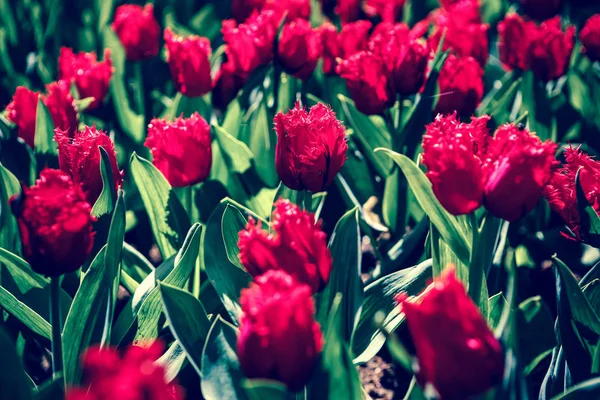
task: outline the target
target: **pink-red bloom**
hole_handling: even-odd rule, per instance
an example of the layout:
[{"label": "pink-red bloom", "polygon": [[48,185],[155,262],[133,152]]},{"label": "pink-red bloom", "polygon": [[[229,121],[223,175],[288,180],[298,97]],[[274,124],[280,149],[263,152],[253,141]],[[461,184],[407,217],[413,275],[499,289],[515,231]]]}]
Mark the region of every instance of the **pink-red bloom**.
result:
[{"label": "pink-red bloom", "polygon": [[86,197],[87,202],[93,205],[98,198],[103,188],[103,182],[100,167],[101,156],[99,146],[107,152],[109,158],[113,176],[113,181],[116,189],[121,187],[123,180],[117,164],[114,144],[106,133],[93,127],[86,126],[82,131],[62,131],[59,127],[55,131],[55,139],[58,144],[60,168],[71,177],[74,183],[80,185]]},{"label": "pink-red bloom", "polygon": [[96,346],[88,348],[82,357],[83,371],[86,378],[86,386],[68,389],[66,400],[136,400],[140,399],[151,400],[183,400],[184,396],[183,389],[175,383],[167,381],[165,368],[156,362],[163,352],[163,346],[159,342],[155,342],[146,347],[130,346],[122,356],[116,348],[101,348]]},{"label": "pink-red bloom", "polygon": [[11,199],[11,205],[17,220],[21,236],[23,255],[35,272],[48,276],[57,276],[77,270],[86,260],[92,249],[94,238],[92,223],[96,220],[91,215],[91,205],[87,202],[79,185],[74,185],[68,175],[60,170],[44,169],[33,187],[24,188],[21,198],[16,196]]},{"label": "pink-red bloom", "polygon": [[212,87],[211,74],[211,68],[209,60],[212,50],[211,51],[210,41],[206,38],[193,35],[185,38],[177,35],[172,32],[169,27],[164,30],[164,38],[167,50],[167,59],[173,81],[177,90],[188,97],[196,97],[201,96],[211,91]]},{"label": "pink-red bloom", "polygon": [[556,171],[545,189],[545,195],[551,208],[562,217],[574,238],[578,240],[586,240],[587,232],[582,232],[581,221],[578,209],[575,180],[578,170],[580,175],[579,180],[587,201],[596,212],[600,214],[600,163],[577,148],[567,147],[564,152],[565,161],[561,168]]},{"label": "pink-red bloom", "polygon": [[571,26],[564,31],[562,30],[560,16],[543,22],[539,26],[515,14],[510,14],[498,25],[499,37],[499,49],[501,61],[510,69],[531,70],[540,80],[547,81],[557,79],[566,73],[569,63],[574,44],[575,28]]},{"label": "pink-red bloom", "polygon": [[438,115],[434,122],[427,126],[423,141],[423,163],[428,169],[427,175],[432,183],[434,193],[444,208],[453,215],[468,214],[484,204],[491,213],[508,221],[514,221],[522,217],[533,209],[542,196],[544,188],[551,178],[555,163],[554,156],[556,145],[550,141],[543,142],[536,136],[525,130],[510,124],[504,125],[497,129],[493,137],[489,133],[487,126],[488,116],[477,118],[473,117],[471,123],[462,123],[457,120],[456,114],[445,116]]},{"label": "pink-red bloom", "polygon": [[561,5],[562,0],[520,0],[521,5],[527,14],[531,17],[540,20],[548,19],[556,15]]},{"label": "pink-red bloom", "polygon": [[258,277],[268,271],[275,270],[283,270],[297,281],[307,285],[313,293],[320,291],[327,285],[332,265],[332,259],[326,243],[326,235],[321,229],[320,222],[315,223],[313,214],[303,211],[297,206],[286,200],[280,199],[275,204],[275,210],[273,211],[271,231],[261,229],[261,223],[251,218],[245,229],[239,232],[238,246],[240,250],[239,257],[246,270],[254,277]]},{"label": "pink-red bloom", "polygon": [[263,7],[266,1],[267,0],[231,0],[231,11],[233,16],[237,23],[242,23],[254,12],[259,12]]},{"label": "pink-red bloom", "polygon": [[327,188],[345,163],[347,147],[344,128],[341,122],[337,120],[336,116],[332,109],[320,103],[310,108],[309,113],[297,102],[294,108],[290,110],[285,114],[281,112],[276,115],[274,120],[278,139],[276,150],[276,170],[283,183],[291,189],[318,192]]},{"label": "pink-red bloom", "polygon": [[180,117],[171,122],[154,118],[148,126],[148,134],[145,144],[151,151],[153,156],[153,164],[158,168],[173,187],[184,187],[193,185],[206,179],[210,172],[212,161],[210,126],[197,112],[186,118]]},{"label": "pink-red bloom", "polygon": [[104,100],[109,90],[109,85],[113,70],[109,49],[105,49],[103,62],[98,61],[95,52],[86,53],[82,52],[76,54],[69,48],[65,47],[61,47],[58,61],[59,73],[59,78],[70,82],[74,81],[78,91],[80,98],[95,98],[87,109],[93,109],[98,107]]},{"label": "pink-red bloom", "polygon": [[153,4],[148,4],[143,7],[138,5],[128,4],[119,6],[116,10],[112,27],[125,49],[126,53],[127,59],[131,61],[138,61],[154,57],[158,54],[159,48],[159,42],[160,28],[153,14]]},{"label": "pink-red bloom", "polygon": [[465,399],[482,393],[501,382],[505,363],[502,346],[494,336],[476,305],[471,300],[461,282],[456,277],[452,265],[420,295],[415,298],[409,298],[405,295],[401,295],[398,300],[405,315],[409,330],[415,346],[419,369],[416,377],[422,385],[431,384],[442,399]]},{"label": "pink-red bloom", "polygon": [[301,389],[311,378],[323,345],[323,339],[319,324],[314,319],[315,308],[310,289],[307,285],[296,282],[290,275],[280,270],[272,270],[257,278],[256,283],[252,283],[248,289],[243,289],[240,300],[243,313],[240,323],[240,330],[237,341],[237,352],[241,366],[247,378],[256,378],[269,379],[284,382],[292,392]]},{"label": "pink-red bloom", "polygon": [[365,13],[371,17],[379,17],[382,21],[387,22],[394,22],[402,18],[403,10],[406,0],[366,0],[364,5],[364,9]]},{"label": "pink-red bloom", "polygon": [[409,95],[417,93],[425,82],[426,72],[427,65],[430,53],[430,49],[425,41],[421,39],[410,39],[400,47],[399,55],[396,58],[392,74],[394,85],[396,92],[402,95]]},{"label": "pink-red bloom", "polygon": [[359,19],[361,8],[361,0],[338,0],[335,9],[335,13],[339,16],[342,23],[346,23],[355,21]]},{"label": "pink-red bloom", "polygon": [[60,81],[51,83],[46,86],[47,94],[42,96],[42,99],[50,114],[55,128],[73,133],[77,130],[78,126],[77,112],[75,108],[73,97],[70,92],[70,82],[62,80]]},{"label": "pink-red bloom", "polygon": [[13,96],[12,101],[6,108],[8,120],[17,125],[18,129],[18,135],[30,148],[34,149],[35,139],[35,131],[37,110],[37,106],[39,97],[39,93],[30,90],[23,86],[18,86]]},{"label": "pink-red bloom", "polygon": [[461,116],[468,116],[473,113],[483,98],[484,87],[483,78],[484,72],[477,60],[471,57],[459,58],[451,53],[446,60],[438,78],[439,92],[439,98],[435,109],[435,113],[449,114],[455,111]]},{"label": "pink-red bloom", "polygon": [[312,29],[309,22],[303,19],[298,19],[285,25],[278,43],[277,60],[283,67],[286,72],[301,80],[306,80],[311,77],[322,52],[322,45],[319,31]]},{"label": "pink-red bloom", "polygon": [[302,19],[309,20],[311,13],[311,0],[266,0],[264,7],[265,10],[273,10],[277,16],[278,22],[282,19],[285,13],[286,16],[286,21],[292,21],[298,19]]},{"label": "pink-red bloom", "polygon": [[580,32],[579,37],[582,44],[584,53],[593,61],[600,61],[600,14],[595,14],[587,20],[584,26]]}]

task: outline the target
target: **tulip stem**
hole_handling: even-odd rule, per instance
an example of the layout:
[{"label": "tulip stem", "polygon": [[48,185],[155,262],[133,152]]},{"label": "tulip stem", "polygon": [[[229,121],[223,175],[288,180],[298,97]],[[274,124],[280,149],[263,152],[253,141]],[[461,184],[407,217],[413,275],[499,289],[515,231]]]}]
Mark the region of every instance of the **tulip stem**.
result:
[{"label": "tulip stem", "polygon": [[482,282],[484,276],[483,265],[474,259],[475,250],[479,245],[479,224],[475,212],[471,212],[469,215],[470,223],[472,231],[472,246],[469,273],[469,277],[468,292],[474,303],[479,307],[481,295]]},{"label": "tulip stem", "polygon": [[273,65],[273,86],[272,84],[273,90],[273,116],[278,112],[279,102],[279,89],[282,70],[276,59]]},{"label": "tulip stem", "polygon": [[62,326],[60,304],[60,277],[58,276],[51,277],[50,290],[50,321],[52,328],[52,340],[51,344],[52,356],[53,376],[56,380],[57,377],[63,369],[62,348],[62,335],[61,337]]},{"label": "tulip stem", "polygon": [[142,64],[140,61],[131,63],[133,70],[135,85],[135,93],[134,97],[136,105],[136,109],[139,114],[145,115],[144,93],[143,82]]},{"label": "tulip stem", "polygon": [[302,202],[301,207],[307,212],[312,212],[312,194],[309,190],[305,190],[301,192]]}]

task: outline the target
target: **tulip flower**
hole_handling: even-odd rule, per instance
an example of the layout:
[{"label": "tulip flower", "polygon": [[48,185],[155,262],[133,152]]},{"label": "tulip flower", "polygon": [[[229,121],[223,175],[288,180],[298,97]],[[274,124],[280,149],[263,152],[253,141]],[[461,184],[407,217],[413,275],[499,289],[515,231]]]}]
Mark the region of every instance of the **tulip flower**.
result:
[{"label": "tulip flower", "polygon": [[188,118],[180,117],[171,122],[154,118],[148,126],[148,134],[145,144],[151,151],[153,156],[153,164],[158,168],[173,187],[183,187],[190,186],[203,181],[208,177],[212,162],[212,157],[210,127],[206,121],[196,112]]},{"label": "tulip flower", "polygon": [[125,48],[127,59],[131,61],[138,61],[154,57],[159,53],[159,42],[160,28],[153,14],[153,4],[148,4],[143,7],[138,5],[127,4],[117,7],[112,28]]},{"label": "tulip flower", "polygon": [[62,80],[57,82],[50,83],[46,87],[48,94],[42,97],[43,102],[47,108],[51,116],[55,128],[69,132],[72,134],[77,131],[78,125],[77,112],[74,105],[74,99],[70,92],[70,82]]},{"label": "tulip flower", "polygon": [[154,342],[148,347],[130,346],[122,357],[116,348],[95,346],[87,349],[82,358],[83,370],[86,377],[86,386],[67,389],[66,400],[145,399],[152,400],[184,400],[184,390],[174,382],[168,382],[165,368],[160,364],[155,362],[161,355],[164,347],[158,342]]},{"label": "tulip flower", "polygon": [[266,1],[267,0],[231,0],[231,11],[233,16],[237,23],[242,23],[254,12],[259,12],[263,7]]},{"label": "tulip flower", "polygon": [[209,60],[211,53],[210,41],[206,38],[193,35],[185,38],[174,34],[168,27],[164,32],[164,38],[167,51],[167,60],[173,81],[177,90],[188,97],[196,97],[201,96],[211,91],[212,87],[211,74],[211,68]]},{"label": "tulip flower", "polygon": [[418,363],[417,378],[421,385],[432,384],[441,400],[456,399],[466,399],[484,392],[502,381],[505,362],[502,346],[494,336],[476,305],[471,300],[461,282],[456,278],[453,267],[450,267],[419,296],[415,298],[409,298],[405,295],[399,296],[398,300],[405,315],[409,330],[415,346]]},{"label": "tulip flower", "polygon": [[309,22],[303,19],[298,19],[286,25],[283,29],[278,45],[277,60],[283,67],[286,72],[301,80],[306,80],[311,77],[322,52],[322,45],[319,31],[312,29]]},{"label": "tulip flower", "polygon": [[584,53],[593,61],[600,61],[600,14],[595,14],[587,20],[579,35],[583,48]]},{"label": "tulip flower", "polygon": [[314,193],[326,189],[331,183],[344,164],[348,147],[346,143],[344,127],[330,108],[320,103],[312,107],[308,112],[297,102],[294,108],[290,110],[285,114],[281,112],[275,116],[275,128],[278,138],[275,165],[279,177],[285,185],[294,190],[307,190]]},{"label": "tulip flower", "polygon": [[336,75],[337,58],[344,59],[353,55],[362,50],[367,50],[368,44],[369,32],[372,26],[372,22],[361,20],[351,23],[344,24],[340,33],[338,34],[336,29],[333,25],[326,23],[319,28],[323,49],[323,72],[328,75]]},{"label": "tulip flower", "polygon": [[85,199],[84,194],[79,185],[75,185],[67,174],[59,170],[45,169],[40,172],[40,177],[34,186],[23,188],[22,196],[12,198],[10,202],[16,217],[21,236],[23,256],[29,263],[35,272],[48,276],[57,276],[75,271],[85,262],[91,252],[94,240],[92,225],[95,219],[91,214],[91,206]]},{"label": "tulip flower", "polygon": [[314,304],[309,286],[297,282],[285,272],[280,270],[271,270],[256,279],[256,283],[252,283],[249,288],[242,290],[240,301],[243,314],[240,321],[240,330],[237,341],[237,352],[241,367],[247,378],[257,378],[281,381],[292,391],[300,390],[311,378],[323,345],[323,340],[319,325],[314,319]]},{"label": "tulip flower", "polygon": [[402,19],[404,5],[407,0],[366,0],[364,7],[364,10],[367,15],[371,17],[378,17],[385,22],[394,22]]},{"label": "tulip flower", "polygon": [[322,230],[319,222],[315,223],[313,214],[301,210],[297,206],[286,200],[281,200],[276,201],[272,219],[272,233],[262,229],[260,223],[251,218],[244,230],[240,231],[238,243],[240,260],[246,269],[252,276],[257,277],[270,270],[283,270],[297,281],[308,285],[314,293],[323,289],[328,282],[332,264],[331,256],[327,246],[326,235]]},{"label": "tulip flower", "polygon": [[115,189],[121,187],[123,181],[122,174],[119,170],[116,159],[114,144],[108,135],[104,132],[93,127],[86,126],[83,130],[73,134],[68,131],[63,131],[58,128],[55,131],[55,139],[58,143],[59,159],[60,168],[69,175],[75,184],[79,184],[85,194],[87,202],[93,205],[95,203],[103,189],[103,182],[100,167],[101,154],[98,148],[102,146],[107,153],[110,161]]},{"label": "tulip flower", "polygon": [[113,69],[110,57],[110,50],[105,48],[104,55],[104,61],[98,62],[95,52],[86,53],[82,52],[76,54],[69,48],[65,47],[61,47],[58,61],[59,69],[59,78],[70,82],[74,81],[78,91],[80,98],[95,98],[87,108],[91,110],[101,105],[109,91],[109,83],[112,75]]},{"label": "tulip flower", "polygon": [[335,9],[334,10],[337,15],[339,15],[341,22],[345,24],[346,23],[355,21],[359,19],[360,12],[361,8],[361,0],[337,0]]},{"label": "tulip flower", "polygon": [[40,93],[34,92],[23,86],[18,86],[13,96],[12,101],[6,108],[8,120],[16,124],[18,128],[18,135],[30,148],[34,149],[35,139],[35,131],[37,110],[37,106]]},{"label": "tulip flower", "polygon": [[299,19],[309,20],[311,15],[311,0],[266,0],[264,6],[264,10],[273,10],[279,22],[285,14],[287,21],[292,21]]},{"label": "tulip flower", "polygon": [[456,111],[461,116],[468,116],[473,113],[483,98],[484,87],[483,78],[484,72],[477,60],[471,57],[459,58],[451,53],[446,60],[438,78],[439,92],[439,98],[434,113],[448,114]]},{"label": "tulip flower", "polygon": [[418,40],[410,39],[400,48],[400,52],[396,58],[394,68],[392,73],[393,77],[394,85],[396,92],[402,95],[409,95],[417,93],[421,88],[425,82],[426,72],[427,65],[430,53],[430,49],[424,40]]}]

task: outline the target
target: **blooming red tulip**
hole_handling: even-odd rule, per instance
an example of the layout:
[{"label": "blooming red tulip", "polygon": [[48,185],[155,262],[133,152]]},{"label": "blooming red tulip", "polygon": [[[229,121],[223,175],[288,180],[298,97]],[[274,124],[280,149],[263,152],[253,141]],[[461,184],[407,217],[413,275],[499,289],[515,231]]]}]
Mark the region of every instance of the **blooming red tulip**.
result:
[{"label": "blooming red tulip", "polygon": [[510,69],[532,70],[539,79],[546,81],[557,79],[566,73],[574,45],[575,27],[569,27],[563,32],[561,28],[561,22],[559,16],[545,22],[538,26],[514,14],[510,14],[499,25],[499,47],[501,61]]},{"label": "blooming red tulip", "polygon": [[586,232],[582,232],[580,218],[578,210],[576,189],[575,182],[578,170],[580,174],[580,183],[586,198],[589,203],[596,212],[600,214],[600,163],[581,151],[577,148],[567,147],[564,152],[565,162],[559,170],[555,171],[550,181],[545,189],[545,195],[551,208],[562,217],[575,239],[580,240],[585,239]]},{"label": "blooming red tulip", "polygon": [[389,72],[393,71],[400,56],[410,37],[410,31],[408,25],[401,23],[386,23],[385,22],[377,25],[369,39],[368,48],[371,52],[377,55],[384,61]]},{"label": "blooming red tulip", "polygon": [[325,22],[322,26],[318,28],[320,34],[323,52],[322,56],[323,62],[323,73],[327,75],[334,75],[337,63],[337,58],[339,53],[338,48],[338,35],[336,27],[330,23]]},{"label": "blooming red tulip", "polygon": [[213,84],[212,99],[213,106],[224,111],[227,106],[236,96],[239,91],[243,86],[246,80],[243,76],[239,75],[234,69],[233,63],[227,62],[222,64],[220,69],[215,77]]},{"label": "blooming red tulip", "polygon": [[346,23],[351,22],[358,20],[360,13],[361,4],[361,0],[337,0],[337,4],[335,8],[335,13],[339,16],[342,23]]},{"label": "blooming red tulip", "polygon": [[406,0],[366,0],[364,7],[365,13],[371,17],[380,17],[382,21],[387,22],[394,22],[398,20],[402,19],[403,10]]},{"label": "blooming red tulip", "polygon": [[298,19],[302,19],[309,20],[311,13],[311,0],[266,0],[264,7],[267,10],[273,10],[277,16],[278,23],[285,14],[287,21],[292,21]]},{"label": "blooming red tulip", "polygon": [[183,400],[184,396],[182,388],[175,383],[167,381],[165,368],[160,364],[155,362],[161,355],[164,347],[158,342],[154,342],[148,347],[130,346],[122,357],[116,348],[98,347],[94,346],[87,349],[82,358],[83,368],[87,385],[83,387],[70,388],[67,392],[66,400],[105,400],[115,399],[177,400]]},{"label": "blooming red tulip", "polygon": [[237,341],[237,353],[242,369],[248,379],[259,378],[281,381],[286,384],[290,390],[296,391],[302,388],[311,378],[323,345],[323,340],[319,325],[314,319],[314,303],[308,285],[298,283],[288,274],[280,270],[272,270],[257,278],[256,283],[252,283],[249,288],[242,290],[240,301],[243,313],[240,322],[240,330]]},{"label": "blooming red tulip", "polygon": [[530,17],[541,20],[547,19],[552,17],[556,15],[561,5],[562,0],[520,0],[521,5],[525,11]]},{"label": "blooming red tulip", "polygon": [[259,12],[263,7],[266,1],[267,0],[231,0],[231,11],[233,16],[237,23],[242,23],[254,12]]},{"label": "blooming red tulip", "polygon": [[466,399],[486,391],[502,381],[505,362],[502,346],[494,336],[477,307],[468,296],[461,282],[455,277],[454,268],[450,267],[417,298],[408,298],[404,295],[398,298],[405,316],[415,346],[419,369],[416,377],[422,385],[431,384],[442,399]]},{"label": "blooming red tulip", "polygon": [[74,183],[80,185],[86,197],[87,202],[93,205],[98,198],[103,188],[103,182],[100,167],[101,154],[98,148],[101,146],[108,154],[112,170],[114,186],[118,189],[121,185],[123,180],[117,164],[114,144],[108,135],[104,132],[93,127],[86,127],[81,131],[77,132],[67,131],[63,131],[58,128],[55,131],[55,139],[58,144],[60,169],[69,174]]},{"label": "blooming red tulip", "polygon": [[460,116],[467,116],[472,114],[482,100],[484,88],[483,79],[484,72],[477,60],[471,57],[459,58],[450,53],[438,77],[439,93],[440,93],[437,104],[435,109],[435,113],[447,114],[457,111]]},{"label": "blooming red tulip", "polygon": [[287,200],[280,199],[275,204],[272,220],[272,233],[262,229],[260,223],[251,218],[246,226],[245,230],[240,231],[238,244],[240,251],[239,256],[242,263],[250,274],[255,277],[259,276],[270,270],[283,270],[297,281],[308,285],[314,293],[323,289],[328,282],[332,264],[332,260],[327,246],[325,233],[321,229],[320,222],[314,223],[314,215],[304,211]]},{"label": "blooming red tulip", "polygon": [[600,61],[600,14],[596,14],[589,18],[580,32],[579,36],[585,53],[592,61]]},{"label": "blooming red tulip", "polygon": [[153,164],[158,168],[173,187],[183,187],[190,186],[203,181],[208,177],[212,162],[210,126],[197,112],[186,118],[180,117],[171,122],[154,118],[148,126],[148,134],[145,144],[151,151],[153,156]]},{"label": "blooming red tulip", "polygon": [[35,144],[35,132],[38,98],[40,93],[34,92],[23,86],[18,86],[13,96],[12,101],[6,108],[8,120],[16,124],[18,128],[18,135],[29,147],[33,149]]},{"label": "blooming red tulip", "polygon": [[337,67],[337,71],[340,76],[344,78],[358,110],[366,114],[379,114],[394,103],[395,99],[392,83],[384,60],[371,52],[366,51],[362,51],[342,61]]},{"label": "blooming red tulip", "polygon": [[278,139],[276,150],[276,170],[283,183],[290,188],[296,190],[307,190],[313,192],[320,192],[328,187],[342,167],[346,159],[347,145],[345,139],[345,131],[343,125],[338,121],[334,112],[328,107],[320,103],[312,107],[308,113],[297,101],[295,107],[285,114],[281,112],[276,115],[274,120]]},{"label": "blooming red tulip", "polygon": [[336,73],[336,68],[338,59],[345,59],[363,50],[367,50],[368,46],[369,32],[372,26],[371,22],[363,20],[344,24],[340,33],[338,34],[336,29],[331,23],[326,23],[319,28],[323,46],[323,70],[325,74],[332,75]]},{"label": "blooming red tulip", "polygon": [[91,215],[91,206],[85,199],[83,192],[78,185],[74,185],[67,174],[59,170],[44,169],[33,187],[23,188],[22,197],[13,197],[10,202],[16,216],[21,236],[22,247],[24,258],[28,261],[35,272],[48,276],[57,276],[77,270],[86,260],[92,249],[94,238],[92,230],[92,223],[96,220]]},{"label": "blooming red tulip", "polygon": [[286,25],[283,29],[278,45],[277,60],[283,67],[286,72],[301,80],[306,80],[311,77],[322,52],[322,45],[319,31],[312,29],[309,22],[303,19],[298,19]]},{"label": "blooming red tulip", "polygon": [[173,81],[177,90],[188,97],[196,97],[201,96],[211,91],[212,87],[211,74],[211,68],[209,60],[211,53],[210,41],[206,38],[193,35],[185,38],[174,34],[168,27],[164,32],[164,38],[167,50],[167,59]]},{"label": "blooming red tulip", "polygon": [[160,28],[153,14],[153,4],[148,4],[143,7],[138,5],[126,4],[118,7],[115,12],[114,20],[112,27],[125,49],[126,53],[127,59],[131,61],[138,61],[154,57],[158,54],[159,48],[159,42]]},{"label": "blooming red tulip", "polygon": [[402,95],[409,95],[417,93],[425,82],[425,74],[430,52],[428,45],[424,40],[418,39],[419,40],[410,39],[402,46],[399,54],[396,59],[393,71],[393,79],[396,92]]},{"label": "blooming red tulip", "polygon": [[87,109],[93,109],[98,107],[104,100],[109,90],[109,85],[113,70],[110,57],[110,50],[105,48],[104,55],[104,61],[99,62],[94,52],[87,53],[83,52],[76,54],[69,48],[65,47],[61,47],[58,63],[59,65],[59,78],[62,79],[75,82],[80,98],[95,98]]},{"label": "blooming red tulip", "polygon": [[46,89],[48,94],[41,97],[51,116],[55,128],[73,133],[77,130],[78,126],[77,112],[74,105],[74,99],[70,92],[70,84],[68,81],[63,80],[46,85]]}]

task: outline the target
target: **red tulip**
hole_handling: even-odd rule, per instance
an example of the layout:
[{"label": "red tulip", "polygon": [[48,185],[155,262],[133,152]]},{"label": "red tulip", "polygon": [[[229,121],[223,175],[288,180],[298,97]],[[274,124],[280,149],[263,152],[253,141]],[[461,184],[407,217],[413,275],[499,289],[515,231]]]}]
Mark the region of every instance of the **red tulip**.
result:
[{"label": "red tulip", "polygon": [[450,267],[428,289],[416,298],[407,298],[405,294],[399,298],[416,350],[419,369],[416,377],[422,385],[431,384],[442,399],[465,399],[482,393],[501,382],[505,363],[502,347],[491,331],[477,307],[468,296],[461,282],[455,277],[454,268]]},{"label": "red tulip", "polygon": [[65,47],[61,47],[60,54],[58,62],[59,66],[59,78],[69,81],[74,81],[76,85],[80,98],[94,98],[93,102],[88,106],[88,109],[93,109],[98,107],[104,100],[109,90],[109,84],[113,70],[110,58],[110,50],[105,48],[104,55],[104,61],[99,62],[94,52],[87,53],[83,52],[75,54],[70,48]]},{"label": "red tulip", "polygon": [[74,105],[74,99],[70,92],[70,82],[62,80],[47,85],[46,88],[48,95],[42,96],[43,102],[51,115],[55,128],[73,133],[77,131],[78,125],[77,112]]},{"label": "red tulip", "polygon": [[396,59],[393,71],[393,79],[396,92],[402,95],[410,95],[418,92],[425,82],[425,74],[430,53],[427,43],[423,40],[417,40],[411,39],[401,47],[400,52]]},{"label": "red tulip", "polygon": [[310,19],[311,13],[311,0],[266,0],[264,7],[265,10],[273,10],[277,16],[278,22],[280,21],[282,17],[286,14],[286,21],[292,21],[298,19],[303,19],[307,20]]},{"label": "red tulip", "polygon": [[584,53],[593,61],[600,61],[600,14],[595,14],[587,20],[579,35],[583,48]]},{"label": "red tulip", "polygon": [[296,391],[302,388],[311,378],[323,345],[323,340],[319,325],[314,319],[314,304],[309,286],[297,282],[285,272],[272,270],[257,278],[256,283],[252,283],[249,288],[242,290],[240,301],[243,313],[240,323],[240,330],[237,341],[237,352],[241,366],[247,378],[260,378],[280,381],[286,384],[290,390]]},{"label": "red tulip", "polygon": [[393,71],[400,55],[409,40],[410,32],[409,28],[406,24],[400,23],[386,23],[385,22],[377,25],[370,38],[368,44],[368,49],[385,61],[388,71]]},{"label": "red tulip", "polygon": [[332,260],[327,246],[325,233],[321,229],[320,222],[314,223],[314,215],[304,211],[287,200],[280,199],[275,204],[272,220],[272,233],[266,230],[261,229],[261,224],[251,218],[244,230],[240,231],[238,245],[240,250],[239,257],[248,272],[254,277],[259,276],[270,270],[283,270],[297,281],[307,285],[315,293],[323,289],[328,282],[332,264]]},{"label": "red tulip", "polygon": [[347,58],[363,50],[367,50],[368,44],[369,32],[372,26],[372,22],[361,20],[351,23],[345,24],[339,34],[338,41],[339,52],[338,56],[343,59]]},{"label": "red tulip", "polygon": [[440,16],[444,18],[452,18],[465,24],[476,23],[482,23],[481,17],[479,0],[440,0],[442,8],[433,12],[433,19],[439,18]]},{"label": "red tulip", "polygon": [[325,22],[319,29],[323,52],[322,56],[323,60],[323,73],[327,75],[335,75],[335,71],[337,63],[337,58],[339,53],[338,46],[338,35],[336,27],[330,23]]},{"label": "red tulip", "polygon": [[473,113],[481,101],[483,97],[484,86],[483,79],[484,72],[477,60],[471,57],[459,58],[450,53],[438,77],[439,93],[440,93],[437,104],[435,109],[435,113],[447,114],[457,111],[460,116],[467,116]]},{"label": "red tulip", "polygon": [[303,19],[298,19],[286,25],[283,29],[278,45],[277,59],[281,64],[286,72],[301,80],[306,80],[311,77],[322,52],[322,45],[319,31],[312,29],[309,22]]},{"label": "red tulip", "polygon": [[221,110],[225,110],[227,106],[236,96],[239,91],[244,85],[246,78],[238,74],[234,69],[233,63],[227,62],[222,64],[220,69],[217,74],[213,83],[212,100],[213,106]]},{"label": "red tulip", "polygon": [[547,19],[552,17],[556,15],[561,5],[562,0],[520,0],[521,5],[525,11],[530,17],[541,20]]},{"label": "red tulip", "polygon": [[203,181],[208,177],[212,162],[210,126],[197,112],[186,118],[180,117],[171,122],[154,118],[148,126],[148,134],[145,144],[151,151],[153,156],[153,164],[158,168],[173,187],[183,187],[190,186]]},{"label": "red tulip", "polygon": [[176,35],[167,27],[164,32],[164,38],[167,51],[167,59],[173,81],[177,90],[188,97],[196,97],[201,96],[211,91],[212,87],[211,74],[211,68],[209,60],[211,53],[210,41],[206,38],[193,35],[185,38]]},{"label": "red tulip", "polygon": [[395,100],[393,85],[389,76],[389,72],[384,60],[370,52],[366,51],[362,51],[342,61],[337,67],[337,71],[340,76],[344,78],[358,110],[366,114],[378,114],[382,112],[393,104]]},{"label": "red tulip", "polygon": [[555,171],[550,181],[545,189],[545,195],[551,208],[562,217],[575,239],[580,240],[584,239],[586,232],[582,232],[580,218],[578,210],[575,182],[577,172],[580,171],[580,183],[587,200],[592,207],[596,212],[600,213],[600,163],[577,148],[567,147],[564,152],[565,162],[559,170]]},{"label": "red tulip", "polygon": [[382,21],[387,22],[394,22],[402,19],[403,10],[406,0],[366,0],[364,7],[365,13],[371,17],[380,17]]},{"label": "red tulip", "polygon": [[361,0],[337,0],[337,4],[334,11],[339,16],[342,23],[346,23],[351,22],[358,20],[360,13],[361,4]]},{"label": "red tulip", "polygon": [[83,355],[82,361],[87,383],[85,387],[70,388],[67,392],[66,400],[75,400],[141,399],[156,400],[183,400],[184,396],[182,388],[175,383],[167,381],[165,368],[156,362],[163,352],[163,346],[158,342],[154,342],[148,347],[130,346],[122,357],[116,348],[106,347],[101,348],[96,346],[88,348]]},{"label": "red tulip", "polygon": [[33,149],[35,144],[35,132],[38,98],[40,93],[34,92],[23,86],[18,86],[13,96],[12,101],[6,108],[8,120],[16,124],[18,128],[18,135],[29,147]]},{"label": "red tulip", "polygon": [[267,0],[231,0],[231,11],[233,16],[237,23],[242,23],[251,15],[255,12],[259,12],[263,7],[266,1]]},{"label": "red tulip", "polygon": [[506,67],[510,69],[514,69],[527,70],[527,55],[529,47],[529,42],[532,36],[536,34],[537,27],[535,23],[531,21],[525,21],[522,17],[517,14],[511,13],[506,16],[505,19],[498,24],[499,42],[498,46],[500,58]]},{"label": "red tulip", "polygon": [[103,188],[103,182],[100,167],[101,154],[98,148],[101,146],[108,154],[111,166],[115,188],[121,187],[123,179],[117,164],[114,144],[108,135],[104,132],[93,127],[86,127],[81,131],[63,131],[58,128],[55,131],[55,139],[58,143],[59,159],[60,168],[70,176],[74,183],[80,185],[86,197],[87,202],[93,205],[98,198]]},{"label": "red tulip", "polygon": [[78,185],[74,185],[68,175],[59,170],[44,169],[35,185],[28,188],[23,188],[23,196],[11,198],[11,204],[16,216],[21,236],[22,247],[24,258],[28,261],[35,272],[48,276],[57,276],[77,270],[87,259],[92,249],[94,238],[92,223],[96,220],[91,215],[91,206],[85,199],[83,192]]},{"label": "red tulip", "polygon": [[117,7],[112,28],[125,48],[127,59],[131,61],[138,61],[154,57],[159,53],[159,42],[160,28],[153,14],[153,4],[148,4],[143,7],[138,5],[128,4]]},{"label": "red tulip", "polygon": [[290,188],[296,190],[307,190],[313,192],[320,192],[328,187],[342,167],[346,159],[347,145],[345,139],[345,131],[343,125],[337,120],[334,112],[328,107],[320,103],[312,107],[308,113],[298,102],[286,115],[281,112],[276,115],[274,120],[278,139],[276,150],[276,170],[283,183]]}]

